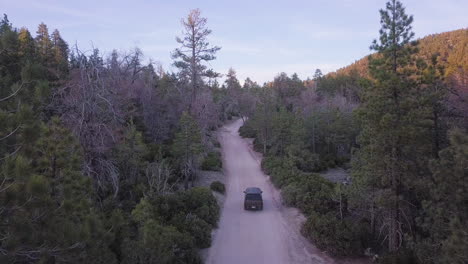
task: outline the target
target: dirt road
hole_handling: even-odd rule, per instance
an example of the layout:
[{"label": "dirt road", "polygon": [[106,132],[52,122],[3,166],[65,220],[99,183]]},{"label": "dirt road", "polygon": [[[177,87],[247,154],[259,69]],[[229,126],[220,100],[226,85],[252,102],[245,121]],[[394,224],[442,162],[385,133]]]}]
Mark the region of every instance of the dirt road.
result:
[{"label": "dirt road", "polygon": [[[209,249],[206,264],[256,264],[263,263],[267,264],[306,263],[337,263],[318,250],[299,234],[299,220],[300,214],[292,208],[282,208],[278,192],[261,170],[260,164],[261,158],[259,154],[253,151],[248,141],[239,137],[238,130],[242,124],[242,120],[238,120],[223,127],[220,133],[220,142],[222,146],[224,167],[227,178],[227,189],[226,198],[219,225],[219,229],[215,232],[213,246]],[[243,191],[250,186],[260,187],[263,191],[264,211],[244,211],[243,206]]]}]

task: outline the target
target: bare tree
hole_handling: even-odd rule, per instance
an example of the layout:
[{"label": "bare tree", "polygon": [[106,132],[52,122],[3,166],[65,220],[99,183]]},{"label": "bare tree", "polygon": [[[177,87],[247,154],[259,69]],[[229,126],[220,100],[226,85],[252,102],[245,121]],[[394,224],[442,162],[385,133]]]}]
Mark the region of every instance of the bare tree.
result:
[{"label": "bare tree", "polygon": [[167,163],[164,160],[160,162],[155,162],[148,164],[145,174],[149,188],[149,195],[157,194],[164,194],[172,190],[173,186],[178,182],[170,184],[169,182],[171,174],[171,169]]},{"label": "bare tree", "polygon": [[[141,61],[144,54],[137,48],[129,52],[121,53],[113,51],[105,63],[98,51],[93,49],[92,54],[88,56],[75,47],[75,66],[70,73],[70,79],[55,95],[54,111],[60,114],[64,121],[77,137],[84,150],[85,162],[85,172],[94,179],[95,186],[100,190],[113,192],[116,196],[120,189],[122,173],[118,169],[115,161],[109,159],[109,151],[122,140],[124,129],[128,121],[142,114],[134,108],[144,103],[143,99],[151,88],[152,82],[145,82],[143,75],[146,66],[142,66]],[[125,177],[136,177],[133,173]]]}]

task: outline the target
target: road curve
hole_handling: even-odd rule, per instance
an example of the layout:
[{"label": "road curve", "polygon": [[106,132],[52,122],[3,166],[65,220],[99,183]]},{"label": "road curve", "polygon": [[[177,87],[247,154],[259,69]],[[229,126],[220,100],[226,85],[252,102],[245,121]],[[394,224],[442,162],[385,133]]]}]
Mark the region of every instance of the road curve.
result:
[{"label": "road curve", "polygon": [[[227,188],[226,197],[219,224],[219,228],[214,235],[212,247],[208,251],[206,263],[211,264],[254,264],[263,263],[267,264],[306,263],[335,263],[335,261],[318,250],[300,235],[298,225],[287,213],[289,209],[282,207],[278,192],[272,185],[268,178],[262,171],[260,166],[261,156],[253,151],[249,142],[239,136],[238,131],[243,121],[239,119],[224,126],[220,131],[219,138],[222,148],[224,170],[227,177]],[[243,206],[243,190],[251,186],[260,187],[263,191],[264,211],[244,211]]]}]

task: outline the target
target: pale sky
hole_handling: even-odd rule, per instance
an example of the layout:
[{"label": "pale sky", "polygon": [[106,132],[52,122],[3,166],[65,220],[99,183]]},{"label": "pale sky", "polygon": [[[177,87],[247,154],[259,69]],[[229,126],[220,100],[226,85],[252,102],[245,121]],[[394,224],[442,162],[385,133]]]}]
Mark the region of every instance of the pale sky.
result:
[{"label": "pale sky", "polygon": [[[260,83],[271,80],[280,72],[291,74],[295,72],[303,79],[312,76],[316,68],[320,68],[324,73],[343,67],[368,54],[370,45],[373,39],[378,37],[378,31],[380,27],[378,10],[385,7],[386,0],[291,0],[285,1],[263,0],[239,0],[235,1],[213,0],[198,1],[178,0],[127,1],[81,0],[0,0],[0,13],[6,13],[15,27],[27,27],[34,36],[40,22],[46,23],[51,33],[56,28],[61,32],[62,36],[71,46],[77,43],[81,50],[88,50],[93,46],[100,49],[102,53],[108,54],[114,49],[125,51],[138,47],[144,52],[145,58],[160,62],[166,70],[173,70],[170,54],[177,46],[175,37],[181,34],[180,19],[186,16],[190,9],[200,8],[203,16],[208,18],[208,27],[214,31],[209,38],[212,44],[223,47],[215,60],[209,64],[217,71],[225,74],[230,67],[234,68],[242,82],[247,76]],[[408,14],[415,15],[413,27],[417,37],[468,27],[468,0],[402,0]]]}]

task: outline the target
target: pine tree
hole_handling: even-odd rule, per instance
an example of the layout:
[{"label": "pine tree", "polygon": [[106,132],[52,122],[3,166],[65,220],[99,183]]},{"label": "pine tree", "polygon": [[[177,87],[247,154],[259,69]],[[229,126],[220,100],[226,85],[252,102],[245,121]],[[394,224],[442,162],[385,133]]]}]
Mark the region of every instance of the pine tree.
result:
[{"label": "pine tree", "polygon": [[59,32],[56,28],[52,34],[51,38],[52,42],[52,47],[51,45],[53,60],[54,64],[56,68],[57,74],[61,73],[63,74],[68,72],[68,54],[69,50],[68,45],[62,38]]},{"label": "pine tree", "polygon": [[232,68],[230,68],[227,73],[225,82],[226,92],[226,97],[223,103],[224,110],[229,118],[240,115],[240,102],[242,94],[241,86],[237,78],[235,70]]},{"label": "pine tree", "polygon": [[450,132],[450,146],[446,148],[439,153],[439,159],[434,159],[430,165],[434,181],[430,183],[428,187],[430,195],[423,203],[424,214],[418,220],[419,224],[423,231],[423,236],[417,240],[414,249],[421,263],[466,263],[468,260],[468,235],[466,231],[468,228],[468,211],[465,209],[468,202],[468,181],[466,180],[468,176],[468,134],[461,130],[455,129]]},{"label": "pine tree", "polygon": [[179,126],[180,128],[178,133],[176,133],[172,149],[173,154],[178,161],[183,176],[184,186],[187,190],[189,186],[189,180],[193,180],[193,174],[197,164],[198,158],[202,151],[203,151],[200,130],[194,119],[186,112],[183,112],[179,122]]},{"label": "pine tree", "polygon": [[34,61],[36,52],[35,51],[35,42],[27,28],[21,28],[18,35],[19,47],[19,56],[25,61]]},{"label": "pine tree", "polygon": [[315,81],[319,81],[322,77],[323,79],[323,75],[321,70],[320,69],[316,69],[315,74],[314,72],[313,80]]},{"label": "pine tree", "polygon": [[1,182],[6,182],[8,187],[0,192],[0,203],[2,208],[0,234],[5,235],[0,243],[0,249],[5,257],[6,262],[27,263],[32,261],[51,262],[61,259],[74,262],[87,245],[88,240],[96,234],[91,234],[86,221],[94,216],[91,202],[92,194],[90,179],[81,174],[82,155],[80,149],[69,131],[62,126],[58,118],[53,118],[48,125],[43,124],[38,132],[41,136],[34,144],[32,148],[34,153],[29,158],[22,154],[7,158],[0,171]]},{"label": "pine tree", "polygon": [[267,154],[268,149],[271,147],[272,141],[272,120],[276,110],[275,106],[274,99],[269,89],[265,88],[261,89],[259,96],[259,101],[256,110],[252,119],[253,119],[254,125],[258,139],[263,148],[263,155]]},{"label": "pine tree", "polygon": [[0,107],[0,135],[0,158],[1,158],[17,149],[12,147],[15,143],[15,136],[19,128],[19,124],[16,120],[15,115],[16,105],[14,101],[20,88],[17,83],[20,78],[20,68],[21,66],[18,61],[17,39],[17,35],[5,14],[0,24]]},{"label": "pine tree", "polygon": [[[411,25],[413,21],[413,17],[407,15],[400,1],[392,0],[386,4],[386,9],[380,11],[381,19],[380,41],[375,40],[371,48],[379,53],[370,58],[370,72],[375,81],[369,88],[364,91],[363,102],[358,111],[362,124],[362,131],[359,138],[361,148],[358,152],[356,173],[357,177],[368,178],[355,182],[366,182],[374,194],[370,207],[378,206],[383,218],[377,219],[380,229],[385,231],[385,238],[390,252],[396,252],[404,243],[403,237],[410,229],[413,208],[408,208],[416,182],[420,181],[424,175],[420,175],[420,168],[427,166],[431,143],[428,129],[422,125],[428,118],[426,110],[423,105],[418,86],[413,77],[415,73],[414,69],[416,61],[412,55],[416,52],[415,43],[411,41],[414,35]],[[374,213],[370,218],[374,220]]]},{"label": "pine tree", "polygon": [[289,111],[293,111],[296,101],[298,97],[303,90],[304,86],[302,82],[299,78],[297,74],[293,74],[291,79],[287,74],[283,72],[276,76],[272,84],[272,88],[274,89],[278,107],[285,107]]},{"label": "pine tree", "polygon": [[53,59],[52,48],[52,44],[48,30],[47,24],[41,23],[38,27],[36,38],[35,37],[37,51],[39,56],[45,65],[49,65],[52,63]]},{"label": "pine tree", "polygon": [[248,77],[247,77],[244,82],[244,84],[242,88],[245,90],[257,89],[261,88],[260,87],[257,83],[253,81]]},{"label": "pine tree", "polygon": [[145,166],[144,158],[147,153],[146,145],[144,144],[142,134],[137,129],[136,125],[131,120],[127,127],[125,128],[123,137],[120,143],[116,147],[113,154],[113,158],[115,159],[115,164],[118,164],[119,170],[119,175],[120,184],[119,197],[126,202],[132,203],[132,193],[138,193],[137,189],[142,182],[143,169]]},{"label": "pine tree", "polygon": [[[175,59],[174,65],[181,70],[180,74],[191,81],[191,97],[188,111],[190,112],[203,85],[203,77],[205,77],[207,73],[207,67],[202,63],[214,60],[216,52],[220,50],[220,47],[215,46],[211,47],[207,38],[211,33],[212,31],[206,27],[207,19],[202,17],[199,9],[191,10],[187,18],[182,20],[182,24],[184,29],[182,38],[177,37],[176,40],[182,46],[174,51],[172,55],[173,59]],[[211,76],[214,71],[210,71]]]},{"label": "pine tree", "polygon": [[236,71],[232,68],[231,67],[228,71],[228,72],[226,75],[226,82],[225,80],[226,88],[228,89],[237,90],[235,89],[239,90],[241,87],[236,75]]},{"label": "pine tree", "polygon": [[423,106],[431,113],[428,113],[431,124],[432,152],[433,159],[437,159],[441,149],[447,145],[446,135],[448,126],[447,121],[444,117],[448,116],[448,112],[447,108],[448,102],[448,88],[444,78],[445,74],[445,69],[438,61],[439,55],[434,53],[429,64],[423,62],[419,62],[418,69],[421,71],[420,76],[421,87],[422,93],[421,92]]}]

